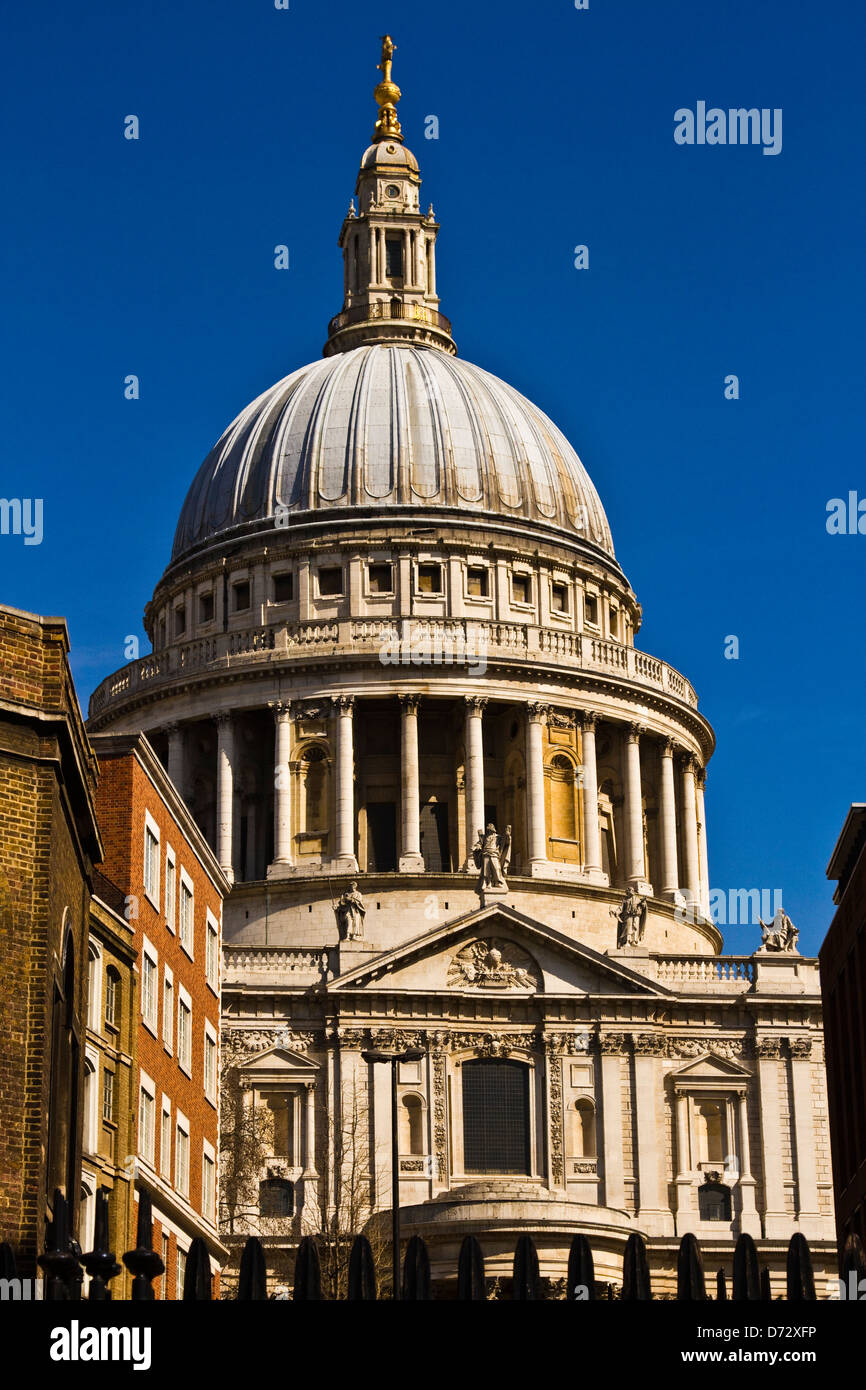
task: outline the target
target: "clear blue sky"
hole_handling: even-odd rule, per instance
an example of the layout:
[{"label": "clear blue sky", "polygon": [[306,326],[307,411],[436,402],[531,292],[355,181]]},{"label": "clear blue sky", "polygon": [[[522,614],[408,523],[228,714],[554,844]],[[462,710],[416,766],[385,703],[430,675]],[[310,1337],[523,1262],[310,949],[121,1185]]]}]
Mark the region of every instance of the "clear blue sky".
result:
[{"label": "clear blue sky", "polygon": [[[362,0],[293,0],[287,12],[264,0],[175,0],[145,5],[7,1],[1,107],[5,159],[1,495],[44,498],[44,543],[0,535],[0,598],[22,608],[68,616],[80,699],[123,660],[124,636],[143,633],[141,611],[168,558],[177,512],[199,462],[237,410],[274,380],[319,356],[328,318],[340,308],[342,280],[336,237],[372,127],[379,35],[394,33],[403,127],[441,221],[438,285],[462,355],[505,378],[542,406],[571,438],[597,485],[611,521],[618,557],[645,608],[639,644],[691,678],[719,738],[707,781],[712,881],[719,888],[780,887],[807,949],[817,948],[833,909],[824,869],[850,800],[865,798],[863,537],[826,534],[827,499],[865,488],[863,415],[865,8],[855,1],[731,0],[712,6],[689,0],[594,0],[580,13],[570,1],[379,6]],[[675,144],[675,109],[697,105],[783,108],[783,150]],[[730,930],[728,950],[751,950],[753,933]],[[274,244],[289,244],[291,270],[273,269]],[[123,378],[140,376],[141,400],[124,401]],[[140,116],[141,140],[123,139],[125,115]],[[589,271],[572,268],[576,243],[590,247]],[[739,375],[741,399],[724,400],[725,374]],[[726,635],[740,637],[740,660],[724,660]],[[440,117],[439,141],[423,138],[427,114]]]}]

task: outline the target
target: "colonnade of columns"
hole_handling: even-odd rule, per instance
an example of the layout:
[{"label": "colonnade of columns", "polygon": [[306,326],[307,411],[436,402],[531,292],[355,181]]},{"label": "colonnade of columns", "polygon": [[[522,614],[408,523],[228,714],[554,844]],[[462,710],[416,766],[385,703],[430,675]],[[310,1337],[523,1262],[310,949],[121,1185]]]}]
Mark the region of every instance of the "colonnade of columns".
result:
[{"label": "colonnade of columns", "polygon": [[[621,877],[638,891],[672,899],[679,893],[709,915],[708,867],[705,825],[704,772],[693,755],[636,723],[625,724],[622,763],[624,845]],[[330,701],[335,717],[334,796],[334,851],[329,862],[336,871],[357,871],[354,776],[354,724],[356,698],[341,694]],[[535,877],[549,877],[548,832],[545,798],[545,726],[551,712],[548,706],[532,701],[526,705],[525,762],[527,862],[521,871]],[[401,850],[398,868],[404,872],[423,872],[420,836],[421,784],[418,731],[419,695],[400,694],[401,801],[400,806]],[[581,734],[581,763],[578,771],[583,793],[582,873],[589,882],[607,883],[602,860],[596,735],[599,715],[588,711],[573,714]],[[466,868],[472,868],[471,851],[477,830],[485,825],[484,714],[488,701],[485,697],[466,696],[464,717]],[[275,701],[270,705],[275,723],[274,818],[274,865],[293,868],[291,753],[291,709],[289,701]],[[217,728],[216,808],[216,853],[222,869],[233,881],[235,852],[233,826],[235,739],[232,713],[213,715]],[[641,742],[652,737],[659,745],[657,882],[649,883],[644,831]],[[185,769],[182,726],[168,725],[168,773],[183,790]],[[677,800],[682,818],[678,833]]]}]

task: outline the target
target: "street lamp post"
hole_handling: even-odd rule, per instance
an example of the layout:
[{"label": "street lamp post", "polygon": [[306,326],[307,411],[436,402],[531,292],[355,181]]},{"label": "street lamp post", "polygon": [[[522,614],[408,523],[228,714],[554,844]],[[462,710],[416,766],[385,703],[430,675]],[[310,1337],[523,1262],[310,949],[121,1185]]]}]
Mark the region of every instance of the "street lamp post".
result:
[{"label": "street lamp post", "polygon": [[392,1241],[393,1297],[397,1301],[401,1298],[400,1279],[400,1222],[399,1199],[399,1137],[397,1097],[398,1064],[402,1062],[422,1060],[426,1053],[416,1049],[396,1053],[381,1051],[364,1051],[361,1055],[366,1062],[373,1064],[390,1064],[391,1069],[392,1177]]}]

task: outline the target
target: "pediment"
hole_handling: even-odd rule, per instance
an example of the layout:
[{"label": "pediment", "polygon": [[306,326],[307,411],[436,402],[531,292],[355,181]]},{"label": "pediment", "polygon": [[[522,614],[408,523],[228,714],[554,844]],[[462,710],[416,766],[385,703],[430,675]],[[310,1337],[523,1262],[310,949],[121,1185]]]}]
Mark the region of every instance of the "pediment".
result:
[{"label": "pediment", "polygon": [[318,1066],[307,1057],[280,1045],[270,1047],[251,1058],[239,1067],[239,1073],[250,1083],[314,1079],[318,1072]]},{"label": "pediment", "polygon": [[675,1084],[716,1083],[747,1081],[751,1074],[736,1062],[709,1051],[696,1058],[691,1059],[684,1065],[669,1073]]},{"label": "pediment", "polygon": [[490,905],[429,931],[342,974],[328,985],[329,992],[370,989],[409,993],[445,993],[452,995],[525,997],[536,993],[668,997],[671,992],[621,962],[604,955],[537,920],[502,905]]}]

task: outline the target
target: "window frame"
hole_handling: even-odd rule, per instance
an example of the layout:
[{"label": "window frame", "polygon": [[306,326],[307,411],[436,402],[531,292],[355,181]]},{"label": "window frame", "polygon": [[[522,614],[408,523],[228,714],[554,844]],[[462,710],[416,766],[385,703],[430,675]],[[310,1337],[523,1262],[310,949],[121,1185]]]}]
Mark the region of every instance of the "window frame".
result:
[{"label": "window frame", "polygon": [[[345,570],[345,565],[338,563],[328,563],[322,562],[316,566],[316,599],[328,601],[345,598],[346,587]],[[326,573],[337,573],[338,571],[340,576],[340,592],[324,593],[321,586],[322,575]]]},{"label": "window frame", "polygon": [[[202,1144],[201,1204],[201,1215],[213,1225],[216,1221],[216,1156],[214,1148],[205,1138]],[[208,1185],[208,1174],[210,1180]]]},{"label": "window frame", "polygon": [[[414,582],[415,596],[424,599],[441,599],[445,597],[445,567],[441,560],[433,559],[418,559],[414,566]],[[421,588],[421,576],[422,570],[437,569],[439,576],[439,589],[426,590]]]},{"label": "window frame", "polygon": [[[173,1124],[172,1119],[172,1106],[170,1097],[163,1092],[161,1098],[160,1125],[160,1155],[159,1172],[161,1177],[171,1184]],[[168,1123],[168,1144],[165,1143],[166,1135],[166,1119]]]},{"label": "window frame", "polygon": [[[147,936],[143,936],[141,952],[141,1017],[144,1024],[154,1036],[159,1036],[159,953]],[[152,979],[154,983],[152,994],[152,1012],[147,1008],[150,991],[146,985]],[[152,974],[147,970],[149,965],[152,969]]]},{"label": "window frame", "polygon": [[[528,569],[511,570],[510,577],[510,600],[512,607],[528,610],[534,608],[533,589],[533,572]],[[517,581],[526,583],[528,597],[519,599],[516,594],[516,585]]]},{"label": "window frame", "polygon": [[[150,1076],[141,1069],[139,1075],[138,1138],[138,1153],[151,1167],[155,1167],[155,1138],[156,1092],[155,1084]],[[148,1132],[145,1120],[146,1108],[144,1104],[145,1095],[150,1103],[150,1127]]]},{"label": "window frame", "polygon": [[[203,1037],[203,1064],[202,1081],[205,1097],[216,1109],[217,1101],[218,1079],[218,1035],[213,1025],[206,1019],[204,1024]],[[212,1070],[209,1074],[212,1060]]]},{"label": "window frame", "polygon": [[[177,992],[177,1003],[176,1054],[179,1067],[188,1076],[192,1077],[192,1039],[193,1017],[192,998],[180,983]],[[184,1009],[188,1016],[188,1024],[186,1034],[187,1047],[183,1047],[184,1031],[181,1026],[181,1013]]]},{"label": "window frame", "polygon": [[[177,1108],[175,1115],[175,1190],[182,1196],[189,1199],[190,1170],[191,1166],[190,1128],[189,1119]],[[182,1135],[185,1143],[180,1143]]]},{"label": "window frame", "polygon": [[169,966],[164,964],[163,971],[163,1014],[162,1037],[163,1047],[169,1055],[173,1055],[174,1047],[174,1005],[175,989],[173,972]]},{"label": "window frame", "polygon": [[[145,808],[145,819],[143,853],[143,874],[144,894],[158,913],[160,908],[161,847],[161,836],[159,826],[148,810]],[[153,885],[149,881],[149,874],[148,870],[149,860],[148,852],[149,838],[155,842],[156,865]]]},{"label": "window frame", "polygon": [[205,934],[205,976],[207,985],[215,995],[219,998],[220,978],[220,931],[219,924],[211,909],[207,907],[206,911]]},{"label": "window frame", "polygon": [[[194,960],[195,914],[195,892],[193,880],[187,871],[181,865],[178,898],[178,929],[177,934],[180,945],[190,960]],[[188,892],[190,907],[189,940],[187,940],[184,928],[182,907],[185,889]]]},{"label": "window frame", "polygon": [[172,934],[176,934],[177,898],[177,864],[175,852],[171,844],[167,842],[166,849],[164,896],[164,917],[167,928]]}]

